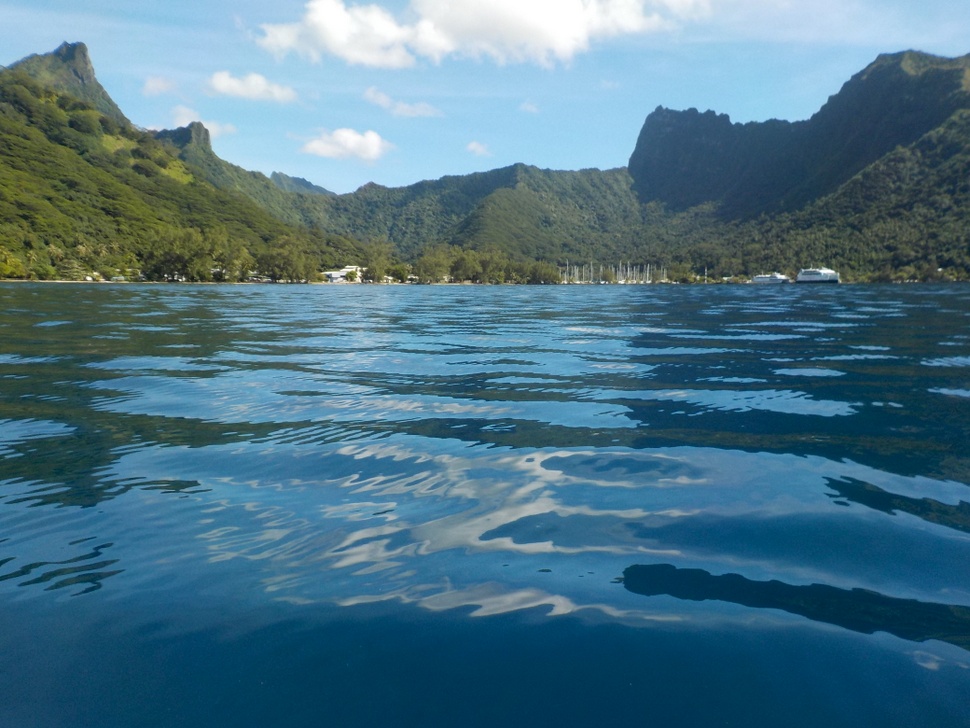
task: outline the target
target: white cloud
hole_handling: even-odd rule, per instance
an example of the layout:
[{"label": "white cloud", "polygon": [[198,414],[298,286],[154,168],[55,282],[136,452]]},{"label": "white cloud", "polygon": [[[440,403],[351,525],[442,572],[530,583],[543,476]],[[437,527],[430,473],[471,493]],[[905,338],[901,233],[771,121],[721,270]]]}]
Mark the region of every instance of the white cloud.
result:
[{"label": "white cloud", "polygon": [[174,81],[165,77],[157,76],[147,77],[142,89],[143,95],[151,97],[164,95],[175,91],[177,87]]},{"label": "white cloud", "polygon": [[209,86],[212,91],[218,94],[253,100],[261,100],[287,103],[297,100],[297,95],[294,89],[271,82],[259,74],[251,73],[242,78],[233,77],[228,71],[215,72],[210,79]]},{"label": "white cloud", "polygon": [[200,121],[198,112],[186,106],[177,106],[172,109],[172,114],[173,122],[176,127],[182,127],[186,126],[194,121]]},{"label": "white cloud", "polygon": [[173,108],[172,113],[173,123],[175,127],[184,127],[195,121],[199,121],[207,128],[210,133],[211,138],[215,138],[229,134],[233,134],[237,131],[236,127],[231,124],[226,124],[214,121],[200,119],[198,112],[188,107],[179,105]]},{"label": "white cloud", "polygon": [[411,29],[399,25],[390,13],[376,5],[354,6],[347,7],[342,0],[311,0],[306,4],[304,17],[298,23],[260,26],[265,34],[259,41],[260,45],[277,55],[296,52],[317,60],[325,53],[335,55],[352,64],[383,67],[405,67],[413,64],[414,59],[407,47]]},{"label": "white cloud", "polygon": [[539,107],[533,102],[529,101],[525,101],[520,104],[519,109],[526,113],[535,114],[539,114]]},{"label": "white cloud", "polygon": [[486,145],[477,141],[472,141],[467,145],[466,150],[477,156],[487,157],[492,155],[490,151]]},{"label": "white cloud", "polygon": [[305,153],[327,158],[338,159],[356,158],[366,161],[376,161],[393,148],[392,144],[383,139],[379,134],[371,130],[362,133],[348,128],[342,128],[329,132],[325,131],[318,137],[308,142],[300,150]]},{"label": "white cloud", "polygon": [[264,48],[279,56],[294,52],[318,61],[324,55],[333,55],[349,63],[375,67],[400,68],[414,65],[419,58],[439,62],[447,56],[486,57],[498,63],[534,62],[546,66],[568,62],[577,54],[588,50],[592,42],[618,36],[647,33],[673,28],[680,22],[706,16],[710,0],[462,0],[411,0],[406,14],[410,22],[401,22],[380,4],[348,5],[342,0],[308,0],[303,17],[296,23],[261,25],[263,36],[257,40]]},{"label": "white cloud", "polygon": [[423,117],[442,116],[441,112],[431,105],[423,102],[415,103],[407,103],[393,100],[390,96],[374,87],[369,87],[364,94],[364,98],[368,101],[391,112],[394,116],[405,117]]}]

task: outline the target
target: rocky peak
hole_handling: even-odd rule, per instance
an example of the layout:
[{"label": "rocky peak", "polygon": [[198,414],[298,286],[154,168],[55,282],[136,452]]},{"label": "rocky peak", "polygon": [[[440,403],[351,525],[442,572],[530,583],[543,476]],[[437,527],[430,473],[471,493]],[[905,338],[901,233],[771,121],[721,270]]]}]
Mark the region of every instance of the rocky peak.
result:
[{"label": "rocky peak", "polygon": [[163,130],[156,133],[156,138],[170,142],[180,149],[185,149],[192,146],[211,152],[211,136],[209,131],[200,121],[194,121],[186,126],[171,130]]},{"label": "rocky peak", "polygon": [[25,73],[39,83],[62,93],[68,94],[90,104],[104,114],[123,124],[130,123],[97,79],[94,68],[86,45],[81,42],[71,43],[65,42],[52,52],[45,54],[29,56],[14,64],[9,68]]},{"label": "rocky peak", "polygon": [[93,65],[86,45],[81,42],[73,43],[63,42],[52,54],[54,58],[60,59],[67,69],[80,83],[85,85],[97,82]]}]

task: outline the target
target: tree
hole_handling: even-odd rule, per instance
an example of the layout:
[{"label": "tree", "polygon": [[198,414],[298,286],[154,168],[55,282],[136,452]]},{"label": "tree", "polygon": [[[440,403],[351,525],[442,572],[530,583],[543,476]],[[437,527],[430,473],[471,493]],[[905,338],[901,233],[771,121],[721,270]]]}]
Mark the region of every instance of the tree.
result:
[{"label": "tree", "polygon": [[307,249],[306,242],[293,236],[285,235],[276,240],[272,248],[257,257],[257,266],[259,271],[270,278],[274,282],[306,282],[316,277],[316,265]]},{"label": "tree", "polygon": [[448,248],[442,245],[438,245],[429,248],[419,257],[414,266],[414,272],[420,283],[440,283],[448,273],[451,263],[451,254]]},{"label": "tree", "polygon": [[394,263],[388,269],[388,275],[398,282],[402,283],[406,283],[410,277],[411,267],[405,263]]},{"label": "tree", "polygon": [[157,234],[143,258],[142,265],[142,273],[148,280],[182,281],[200,282],[212,280],[212,271],[215,266],[210,243],[199,230],[192,228],[168,229]]},{"label": "tree", "polygon": [[364,248],[364,265],[365,269],[364,276],[365,280],[379,283],[383,282],[391,263],[391,259],[393,248],[391,244],[385,240],[372,242]]},{"label": "tree", "polygon": [[249,272],[255,265],[255,260],[239,239],[231,237],[224,227],[220,227],[205,232],[205,237],[212,252],[214,266],[213,275],[215,280],[236,282],[245,280]]},{"label": "tree", "polygon": [[0,245],[0,279],[5,278],[12,278],[19,279],[27,277],[27,270],[22,260]]},{"label": "tree", "polygon": [[490,246],[479,252],[479,260],[481,268],[481,273],[479,279],[481,283],[501,284],[507,280],[510,260],[506,254],[494,246]]},{"label": "tree", "polygon": [[482,265],[476,250],[466,249],[458,252],[452,261],[450,268],[451,275],[454,281],[458,282],[463,281],[468,281],[479,282],[482,277]]},{"label": "tree", "polygon": [[531,284],[555,284],[560,283],[561,275],[558,266],[544,261],[537,261],[531,265],[529,272],[528,281]]}]

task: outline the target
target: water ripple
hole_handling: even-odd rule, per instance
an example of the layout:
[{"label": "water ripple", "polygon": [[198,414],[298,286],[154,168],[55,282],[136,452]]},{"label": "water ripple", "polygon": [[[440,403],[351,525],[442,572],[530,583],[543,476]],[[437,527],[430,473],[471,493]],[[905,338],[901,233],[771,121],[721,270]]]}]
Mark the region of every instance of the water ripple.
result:
[{"label": "water ripple", "polygon": [[[610,629],[585,634],[643,634],[643,650],[629,650],[667,692],[666,665],[650,661],[658,640],[670,638],[670,653],[686,665],[725,664],[725,641],[752,651],[745,671],[761,686],[778,673],[820,687],[859,682],[844,671],[822,678],[802,663],[820,645],[898,682],[900,660],[937,680],[965,657],[965,643],[939,606],[962,618],[970,604],[970,408],[966,370],[970,357],[970,298],[957,287],[839,287],[835,290],[756,291],[744,286],[548,287],[108,286],[65,288],[0,285],[0,377],[0,618],[17,610],[56,613],[82,649],[99,655],[106,624],[133,655],[162,656],[153,673],[176,672],[173,642],[210,618],[225,645],[249,629],[271,642],[274,628],[310,615],[363,629],[362,613],[430,623],[429,636],[479,616],[505,645],[509,624],[547,627],[552,615],[576,625],[610,622]],[[853,607],[896,615],[855,633],[846,619]],[[369,646],[356,637],[350,658],[367,665]],[[427,634],[388,649],[413,656]],[[211,679],[229,666],[215,663],[197,673]],[[827,600],[840,605],[837,620],[818,606]],[[51,649],[36,659],[61,664]],[[897,691],[935,697],[931,689]]]}]

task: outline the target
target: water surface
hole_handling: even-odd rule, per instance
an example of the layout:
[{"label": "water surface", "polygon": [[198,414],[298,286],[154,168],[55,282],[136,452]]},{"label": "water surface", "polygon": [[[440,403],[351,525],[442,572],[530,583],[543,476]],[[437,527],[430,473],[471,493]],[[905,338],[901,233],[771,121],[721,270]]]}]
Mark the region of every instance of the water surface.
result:
[{"label": "water surface", "polygon": [[490,725],[970,725],[970,289],[959,287],[558,286],[554,287],[184,286],[0,284],[0,726]]}]

